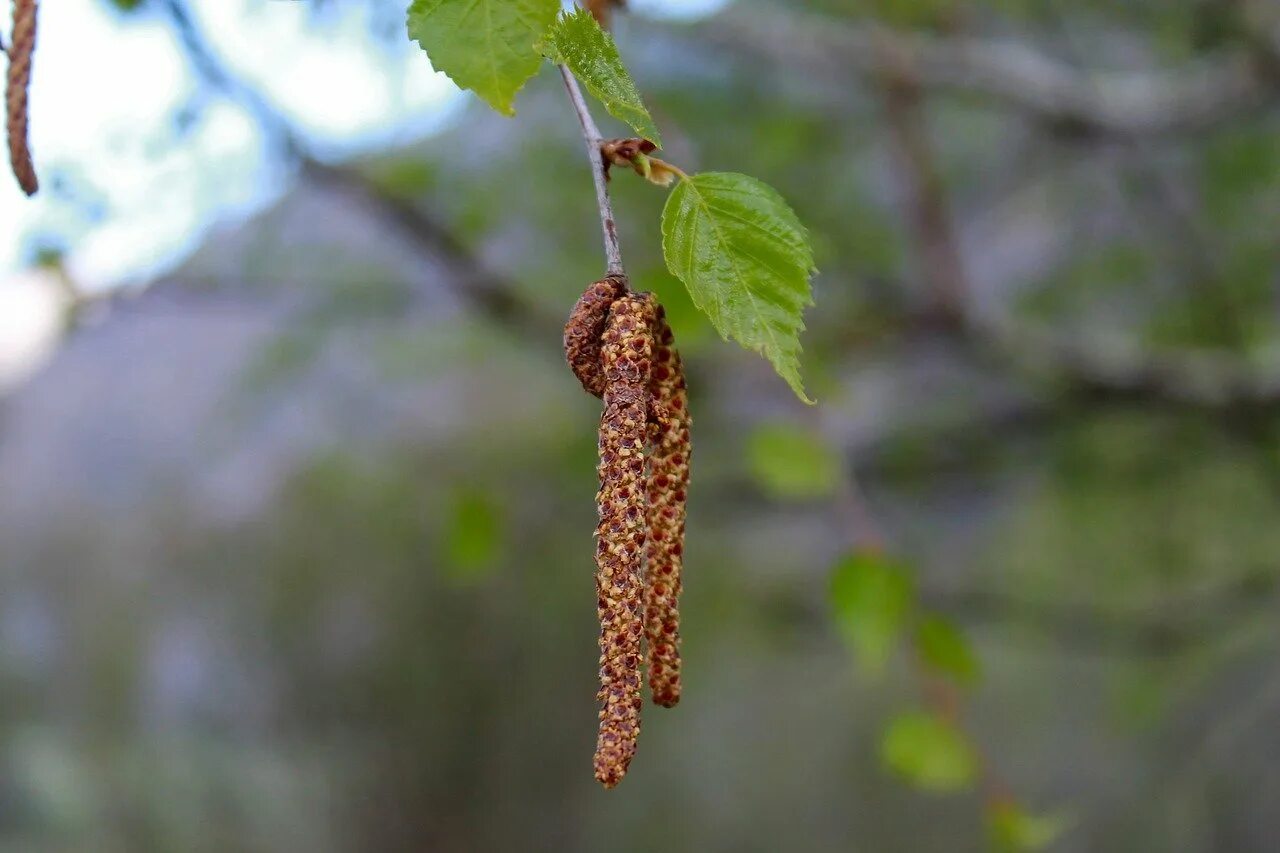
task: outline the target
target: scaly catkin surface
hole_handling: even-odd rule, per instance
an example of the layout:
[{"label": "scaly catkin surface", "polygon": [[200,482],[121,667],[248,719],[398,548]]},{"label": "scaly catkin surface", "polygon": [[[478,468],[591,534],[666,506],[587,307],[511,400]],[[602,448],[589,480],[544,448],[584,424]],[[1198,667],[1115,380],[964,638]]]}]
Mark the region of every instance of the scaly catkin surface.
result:
[{"label": "scaly catkin surface", "polygon": [[646,511],[645,446],[650,397],[653,307],[650,298],[626,294],[611,304],[600,351],[604,382],[604,406],[599,435],[599,524],[597,530],[597,584],[600,630],[600,724],[594,763],[596,779],[608,789],[623,779],[635,751],[640,725],[643,618],[643,577],[647,520]]},{"label": "scaly catkin surface", "polygon": [[648,527],[645,629],[648,647],[649,682],[654,703],[671,708],[679,702],[681,690],[681,671],[678,600],[682,587],[682,569],[687,493],[690,469],[690,419],[683,366],[663,310],[659,305],[654,316],[654,344],[650,386],[655,405],[667,419],[651,418],[648,428],[650,455],[647,481]]},{"label": "scaly catkin surface", "polygon": [[604,392],[605,381],[601,365],[601,346],[610,307],[618,297],[627,292],[626,280],[619,276],[608,276],[589,286],[576,303],[564,328],[564,349],[566,361],[585,389],[596,397],[601,397]]},{"label": "scaly catkin surface", "polygon": [[28,94],[36,35],[37,0],[13,0],[13,23],[6,83],[6,120],[11,167],[20,186],[29,197],[39,190],[28,141]]}]

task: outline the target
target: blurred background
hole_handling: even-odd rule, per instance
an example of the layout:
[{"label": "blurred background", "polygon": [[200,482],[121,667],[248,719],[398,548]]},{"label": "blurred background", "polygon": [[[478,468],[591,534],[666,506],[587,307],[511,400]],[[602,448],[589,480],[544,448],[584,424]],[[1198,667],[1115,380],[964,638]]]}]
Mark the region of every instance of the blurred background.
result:
[{"label": "blurred background", "polygon": [[[560,360],[560,325],[575,297],[603,270],[598,221],[576,120],[550,67],[527,86],[510,121],[456,90],[404,36],[404,0],[67,0],[44,4],[32,95],[33,146],[44,189],[32,202],[0,181],[0,848],[17,851],[690,850],[979,851],[993,844],[1060,851],[1272,851],[1280,844],[1280,671],[1276,625],[1280,499],[1280,6],[1272,0],[815,0],[806,3],[634,0],[614,32],[678,166],[746,172],[777,186],[812,230],[819,262],[803,367],[816,408],[800,405],[762,359],[719,340],[663,267],[658,223],[665,192],[622,172],[612,181],[629,274],[667,304],[690,374],[695,448],[686,558],[684,699],[676,710],[646,708],[639,754],[621,787],[604,793],[592,779],[596,666],[592,551],[596,401],[583,394]],[[909,723],[925,714],[962,733],[962,745]]]}]

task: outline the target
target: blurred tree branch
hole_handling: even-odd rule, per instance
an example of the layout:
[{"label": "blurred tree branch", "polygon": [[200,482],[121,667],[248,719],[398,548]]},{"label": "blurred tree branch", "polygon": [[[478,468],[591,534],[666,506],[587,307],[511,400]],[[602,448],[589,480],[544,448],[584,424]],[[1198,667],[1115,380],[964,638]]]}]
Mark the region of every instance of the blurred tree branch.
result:
[{"label": "blurred tree branch", "polygon": [[873,30],[864,57],[871,56],[884,104],[886,123],[897,155],[907,214],[907,228],[923,260],[921,271],[933,299],[922,320],[929,326],[939,325],[982,356],[993,356],[1009,364],[1033,369],[1094,395],[1155,398],[1196,408],[1245,410],[1280,407],[1280,356],[1263,365],[1230,351],[1156,354],[1137,346],[1109,340],[1083,339],[1020,322],[1007,310],[976,311],[971,302],[972,288],[952,221],[947,192],[925,119],[917,65],[887,30]]},{"label": "blurred tree branch", "polygon": [[446,268],[448,285],[463,301],[478,310],[480,314],[506,327],[534,337],[550,336],[553,341],[559,333],[559,323],[549,316],[542,316],[521,295],[513,282],[489,269],[482,261],[448,226],[412,201],[389,194],[357,169],[327,165],[304,155],[299,159],[302,174],[316,183],[343,195],[370,215],[390,225],[415,245]]},{"label": "blurred tree branch", "polygon": [[519,291],[515,283],[492,271],[445,223],[409,200],[392,196],[356,168],[324,164],[313,155],[300,135],[257,89],[232,72],[212,48],[182,0],[161,0],[160,6],[172,25],[194,71],[205,84],[247,109],[266,135],[279,147],[285,159],[299,169],[300,174],[341,193],[378,218],[389,223],[426,254],[447,268],[446,283],[464,303],[473,306],[481,315],[514,330],[542,340],[558,340],[560,322],[539,315]]},{"label": "blurred tree branch", "polygon": [[908,70],[921,88],[976,93],[990,97],[1063,129],[1124,136],[1161,135],[1206,129],[1280,100],[1280,79],[1268,73],[1255,55],[1241,53],[1193,63],[1177,70],[1118,72],[1080,69],[1051,58],[1021,43],[1000,39],[933,35],[901,31],[874,24],[855,26],[816,16],[754,8],[749,11],[723,13],[699,31],[704,40],[772,63],[826,76],[877,80]]},{"label": "blurred tree branch", "polygon": [[922,259],[922,271],[933,298],[932,311],[941,325],[948,327],[963,327],[970,290],[950,216],[945,184],[932,150],[921,102],[921,92],[912,77],[887,70],[882,87],[885,119],[899,165],[910,228]]}]

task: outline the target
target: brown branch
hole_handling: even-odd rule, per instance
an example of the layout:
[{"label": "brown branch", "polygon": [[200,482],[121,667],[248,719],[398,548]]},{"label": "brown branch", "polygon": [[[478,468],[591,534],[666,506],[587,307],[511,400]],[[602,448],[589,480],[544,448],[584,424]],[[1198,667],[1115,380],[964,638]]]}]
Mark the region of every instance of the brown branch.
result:
[{"label": "brown branch", "polygon": [[615,218],[609,193],[604,159],[602,155],[603,138],[592,116],[576,79],[566,66],[559,66],[565,86],[581,127],[592,171],[603,235],[608,275],[625,276]]}]

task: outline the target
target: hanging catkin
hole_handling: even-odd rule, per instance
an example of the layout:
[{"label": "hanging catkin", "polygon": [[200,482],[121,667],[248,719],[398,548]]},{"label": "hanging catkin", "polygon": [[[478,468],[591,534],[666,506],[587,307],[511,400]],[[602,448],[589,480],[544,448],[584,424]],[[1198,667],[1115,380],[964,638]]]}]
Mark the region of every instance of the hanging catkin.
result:
[{"label": "hanging catkin", "polygon": [[591,284],[577,301],[565,326],[563,339],[566,361],[585,389],[596,397],[603,396],[605,382],[601,364],[602,339],[611,306],[617,298],[627,290],[626,281],[620,276],[612,275]]},{"label": "hanging catkin", "polygon": [[690,420],[683,366],[662,306],[657,306],[654,318],[653,334],[654,342],[650,388],[655,405],[666,414],[665,420],[651,417],[648,429],[650,452],[647,483],[648,523],[645,629],[648,647],[649,682],[654,703],[670,708],[678,703],[681,691],[680,672],[681,668],[678,599],[682,586],[682,565],[690,453]]},{"label": "hanging catkin", "polygon": [[28,94],[36,35],[37,0],[13,0],[13,25],[8,54],[9,59],[6,82],[6,120],[11,167],[20,186],[29,197],[38,191],[38,183],[28,142]]},{"label": "hanging catkin", "polygon": [[640,679],[643,626],[643,578],[647,517],[646,509],[645,448],[650,396],[653,308],[650,297],[625,294],[612,303],[601,342],[604,408],[599,431],[599,476],[597,546],[597,586],[600,626],[600,709],[598,741],[594,761],[596,779],[607,788],[615,786],[625,774],[635,752],[640,723]]}]

